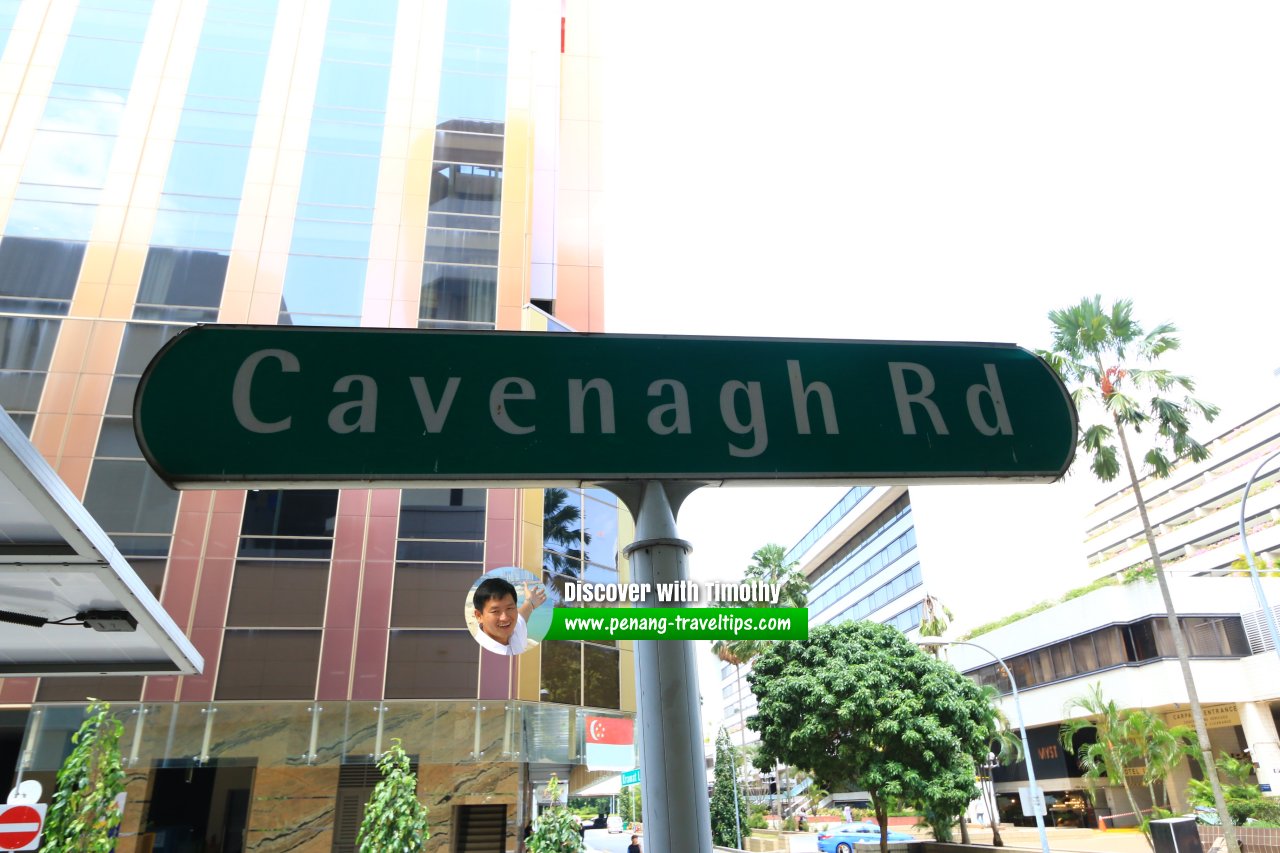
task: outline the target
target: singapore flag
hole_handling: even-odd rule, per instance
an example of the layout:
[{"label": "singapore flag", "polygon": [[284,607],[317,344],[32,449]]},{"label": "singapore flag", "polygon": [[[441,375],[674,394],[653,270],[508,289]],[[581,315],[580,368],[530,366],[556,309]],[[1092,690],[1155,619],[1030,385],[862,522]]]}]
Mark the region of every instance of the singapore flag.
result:
[{"label": "singapore flag", "polygon": [[585,718],[586,736],[585,741],[586,763],[589,770],[627,770],[635,768],[634,729],[632,720],[627,718],[589,716]]}]

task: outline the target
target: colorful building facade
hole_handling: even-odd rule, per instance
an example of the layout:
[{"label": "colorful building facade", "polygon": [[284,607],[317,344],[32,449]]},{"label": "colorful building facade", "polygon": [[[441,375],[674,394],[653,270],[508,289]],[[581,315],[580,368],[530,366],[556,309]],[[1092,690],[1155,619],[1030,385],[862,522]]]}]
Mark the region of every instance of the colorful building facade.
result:
[{"label": "colorful building facade", "polygon": [[132,397],[142,370],[162,344],[182,329],[202,322],[550,332],[603,330],[601,2],[489,0],[26,0],[0,3],[0,105],[6,120],[0,151],[0,402],[102,526],[207,661],[203,674],[188,677],[10,678],[0,680],[0,787],[18,775],[51,783],[88,696],[111,701],[127,725],[122,746],[130,776],[120,850],[176,850],[202,838],[207,850],[351,850],[362,804],[376,778],[369,760],[398,737],[416,762],[420,793],[431,808],[432,850],[451,850],[465,838],[492,850],[516,850],[536,786],[554,772],[578,790],[595,779],[582,762],[582,717],[635,712],[630,645],[548,642],[514,659],[481,652],[462,621],[467,590],[485,570],[516,565],[545,578],[625,579],[629,517],[604,490],[455,488],[173,492],[145,464],[131,428]]}]

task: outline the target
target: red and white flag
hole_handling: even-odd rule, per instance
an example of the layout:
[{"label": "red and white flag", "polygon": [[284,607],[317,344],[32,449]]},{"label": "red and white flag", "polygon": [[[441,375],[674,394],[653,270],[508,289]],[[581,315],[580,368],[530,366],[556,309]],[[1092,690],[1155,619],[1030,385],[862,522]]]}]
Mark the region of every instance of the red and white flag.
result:
[{"label": "red and white flag", "polygon": [[627,770],[635,768],[634,725],[632,718],[589,716],[585,718],[586,733],[585,746],[586,763],[589,770]]}]

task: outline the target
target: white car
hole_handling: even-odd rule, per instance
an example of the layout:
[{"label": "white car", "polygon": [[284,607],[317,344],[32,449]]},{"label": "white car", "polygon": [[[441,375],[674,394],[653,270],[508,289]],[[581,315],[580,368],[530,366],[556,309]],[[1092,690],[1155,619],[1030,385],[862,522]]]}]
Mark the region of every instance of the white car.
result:
[{"label": "white car", "polygon": [[607,819],[607,831],[610,833],[621,833],[623,830],[623,821],[619,815],[609,815]]}]

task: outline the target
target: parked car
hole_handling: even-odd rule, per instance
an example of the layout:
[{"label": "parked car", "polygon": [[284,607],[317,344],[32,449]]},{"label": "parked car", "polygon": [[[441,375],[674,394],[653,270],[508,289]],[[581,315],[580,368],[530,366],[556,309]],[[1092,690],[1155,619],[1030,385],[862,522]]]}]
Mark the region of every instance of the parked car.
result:
[{"label": "parked car", "polygon": [[[881,832],[880,827],[872,822],[841,824],[832,828],[822,830],[817,837],[818,850],[822,853],[855,853],[855,850],[868,850],[867,845],[879,844]],[[907,833],[891,830],[888,833],[888,841],[914,841],[915,837]]]},{"label": "parked car", "polygon": [[606,826],[609,833],[619,833],[623,831],[623,821],[619,815],[608,815]]}]

